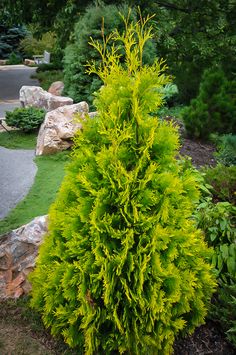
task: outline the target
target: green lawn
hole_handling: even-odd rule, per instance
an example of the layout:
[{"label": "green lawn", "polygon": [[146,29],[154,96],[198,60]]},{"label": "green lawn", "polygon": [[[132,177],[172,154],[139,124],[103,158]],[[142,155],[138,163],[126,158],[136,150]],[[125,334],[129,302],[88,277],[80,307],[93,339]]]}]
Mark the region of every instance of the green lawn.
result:
[{"label": "green lawn", "polygon": [[35,149],[36,145],[37,138],[37,134],[36,132],[32,133],[25,133],[19,130],[15,130],[13,131],[5,132],[1,132],[0,135],[0,146],[5,147],[9,149]]},{"label": "green lawn", "polygon": [[[55,199],[56,194],[60,186],[65,173],[65,166],[69,160],[69,152],[61,152],[54,155],[46,156],[39,156],[34,159],[38,168],[34,183],[25,199],[20,202],[8,215],[5,219],[0,220],[0,235],[31,221],[34,217],[47,214],[50,206]],[[8,133],[0,133],[0,145],[9,148],[35,149],[35,135],[24,135],[19,131],[14,131],[11,139],[6,138]]]}]

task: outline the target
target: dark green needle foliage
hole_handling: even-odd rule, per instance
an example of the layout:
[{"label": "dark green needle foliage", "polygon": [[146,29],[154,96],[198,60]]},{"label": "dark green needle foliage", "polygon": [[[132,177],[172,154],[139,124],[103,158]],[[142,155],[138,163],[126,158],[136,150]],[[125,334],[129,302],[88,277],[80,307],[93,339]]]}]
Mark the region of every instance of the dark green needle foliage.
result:
[{"label": "dark green needle foliage", "polygon": [[[107,36],[116,29],[120,31],[124,31],[124,24],[119,14],[120,11],[125,16],[127,16],[129,10],[127,5],[107,5],[101,4],[97,5],[89,6],[83,16],[80,16],[78,21],[75,26],[75,30],[73,34],[73,42],[66,47],[64,59],[64,73],[65,93],[75,101],[77,102],[86,100],[91,105],[94,99],[94,93],[100,88],[102,84],[97,75],[93,74],[89,76],[87,75],[85,66],[87,61],[94,60],[99,64],[101,60],[99,53],[89,43],[89,39],[91,36],[102,43],[104,35]],[[152,64],[156,54],[154,42],[150,40],[145,44],[145,48],[143,52],[143,59],[145,63]],[[133,20],[137,17],[135,9],[132,9],[131,16]],[[107,45],[109,48],[110,44],[108,41]]]},{"label": "dark green needle foliage", "polygon": [[[148,115],[163,104],[159,89],[170,80],[164,75],[165,66],[162,61],[157,61],[151,66],[142,65],[142,51],[145,43],[151,36],[151,29],[146,29],[146,20],[140,20],[140,23],[127,25],[124,34],[115,33],[104,40],[104,46],[91,39],[91,43],[102,55],[102,63],[98,68],[92,63],[87,71],[97,73],[104,84],[96,97],[98,116],[83,123],[83,132],[76,137],[72,160],[56,201],[51,208],[49,232],[40,250],[35,271],[31,275],[32,289],[32,306],[40,311],[45,325],[51,328],[52,335],[62,334],[69,345],[78,348],[78,354],[170,354],[175,337],[180,332],[189,333],[204,322],[208,303],[215,285],[208,260],[211,254],[203,239],[201,231],[196,229],[190,218],[194,208],[194,203],[198,198],[198,191],[192,170],[184,168],[175,158],[179,146],[177,130],[169,123],[162,122]],[[123,43],[126,56],[125,65],[120,63],[117,45]],[[106,51],[107,40],[112,41],[111,51]]]}]

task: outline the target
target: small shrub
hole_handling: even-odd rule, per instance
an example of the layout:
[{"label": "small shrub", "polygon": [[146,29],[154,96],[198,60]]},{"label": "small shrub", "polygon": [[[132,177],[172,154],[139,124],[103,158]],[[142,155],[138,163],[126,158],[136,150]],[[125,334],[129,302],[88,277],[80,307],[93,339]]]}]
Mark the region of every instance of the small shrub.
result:
[{"label": "small shrub", "polygon": [[219,289],[217,295],[213,298],[212,305],[210,312],[210,317],[217,322],[219,322],[222,328],[225,332],[227,339],[233,344],[236,349],[236,278],[227,283],[220,281],[219,284]]},{"label": "small shrub", "polygon": [[209,139],[210,133],[217,133],[221,134],[235,132],[236,130],[236,102],[235,98],[236,90],[236,82],[229,82],[226,78],[222,70],[213,68],[204,72],[204,73],[197,98],[192,100],[189,107],[186,108],[183,112],[183,118],[187,131],[189,135],[196,138]]},{"label": "small shrub", "polygon": [[202,229],[205,233],[206,239],[209,245],[214,247],[214,254],[212,260],[212,264],[217,271],[218,277],[222,277],[225,282],[225,274],[232,275],[234,278],[236,271],[236,228],[235,224],[236,220],[236,208],[228,202],[219,202],[215,205],[210,198],[206,198],[198,207],[195,216],[197,227]]},{"label": "small shrub", "polygon": [[6,112],[6,122],[9,126],[21,129],[26,132],[29,132],[38,129],[39,125],[43,122],[45,115],[45,111],[42,109],[40,109],[32,107],[27,107],[29,108],[18,108],[11,112],[10,111]]},{"label": "small shrub", "polygon": [[[127,26],[125,34],[113,34],[113,43],[124,44],[126,59],[123,64],[115,49],[108,53],[98,42],[91,42],[103,55],[102,65],[97,68],[91,63],[90,71],[98,74],[104,83],[96,98],[98,114],[93,120],[83,121],[83,131],[76,137],[72,160],[56,201],[50,211],[50,230],[40,250],[36,268],[31,276],[32,288],[32,305],[42,313],[43,321],[53,334],[62,334],[69,345],[88,355],[97,354],[170,354],[175,337],[179,332],[190,333],[203,322],[215,283],[208,260],[211,254],[204,241],[201,232],[195,228],[190,218],[199,195],[195,178],[190,169],[185,169],[175,158],[179,146],[177,130],[170,124],[148,115],[162,105],[162,95],[154,88],[160,88],[168,82],[168,78],[163,72],[165,68],[162,61],[156,61],[151,67],[141,64],[143,44],[152,35],[144,27],[146,20],[139,24]],[[132,39],[138,37],[135,45]]]},{"label": "small shrub", "polygon": [[210,198],[208,198],[199,205],[195,217],[197,223],[197,227],[203,229],[207,241],[210,246],[214,247],[214,253],[212,259],[212,265],[215,269],[218,276],[219,287],[217,293],[213,298],[212,307],[211,305],[209,316],[220,323],[225,332],[228,339],[236,347],[236,207],[227,202],[220,202],[216,204],[213,203]]},{"label": "small shrub", "polygon": [[229,135],[224,135],[219,138],[217,144],[217,148],[216,159],[221,163],[227,166],[236,165],[236,135],[228,134]]},{"label": "small shrub", "polygon": [[61,64],[57,63],[53,63],[53,62],[51,63],[47,63],[49,64],[45,63],[39,64],[36,70],[37,73],[44,72],[46,71],[47,72],[61,70],[63,67],[62,62]]},{"label": "small shrub", "polygon": [[8,65],[12,65],[21,64],[22,63],[22,59],[20,55],[13,52],[14,53],[11,53],[8,60],[7,59],[7,63]]},{"label": "small shrub", "polygon": [[212,186],[212,192],[213,198],[215,202],[222,201],[226,201],[230,202],[234,204],[236,203],[236,166],[227,167],[219,163],[216,167],[212,168],[204,169],[205,179],[206,183]]}]

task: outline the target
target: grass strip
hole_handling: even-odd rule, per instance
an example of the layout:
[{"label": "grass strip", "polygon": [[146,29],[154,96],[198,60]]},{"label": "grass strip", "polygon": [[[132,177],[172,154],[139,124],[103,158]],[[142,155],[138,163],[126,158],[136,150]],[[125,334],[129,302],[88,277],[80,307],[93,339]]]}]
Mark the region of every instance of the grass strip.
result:
[{"label": "grass strip", "polygon": [[19,130],[11,130],[13,131],[5,132],[1,132],[0,135],[0,146],[10,149],[35,149],[36,145],[37,137],[37,132],[29,133],[25,133]]},{"label": "grass strip", "polygon": [[20,202],[17,205],[4,219],[0,221],[0,235],[31,221],[35,217],[47,214],[50,206],[55,199],[58,190],[65,174],[65,166],[69,160],[69,152],[61,152],[54,155],[46,156],[39,156],[35,158],[38,169],[33,186],[31,188],[27,196]]}]

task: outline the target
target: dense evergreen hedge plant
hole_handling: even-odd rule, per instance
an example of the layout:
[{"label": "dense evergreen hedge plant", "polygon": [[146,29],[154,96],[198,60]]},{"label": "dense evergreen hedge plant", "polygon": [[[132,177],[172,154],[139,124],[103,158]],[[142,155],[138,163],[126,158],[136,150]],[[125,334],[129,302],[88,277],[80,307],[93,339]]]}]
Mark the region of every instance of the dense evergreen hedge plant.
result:
[{"label": "dense evergreen hedge plant", "polygon": [[236,81],[228,81],[224,73],[221,69],[213,68],[205,71],[201,82],[198,96],[190,102],[190,106],[183,111],[183,117],[187,131],[190,136],[198,138],[208,139],[211,133],[217,133],[221,134],[230,133],[236,133]]},{"label": "dense evergreen hedge plant", "polygon": [[25,132],[30,132],[34,130],[39,128],[40,125],[43,121],[45,117],[46,111],[43,109],[41,109],[33,107],[28,107],[24,108],[17,108],[12,111],[7,111],[6,114],[6,121],[7,125],[13,127],[21,129]]},{"label": "dense evergreen hedge plant", "polygon": [[110,52],[106,50],[106,37],[104,47],[95,41],[91,42],[102,54],[102,65],[91,64],[89,71],[98,74],[104,84],[97,96],[96,102],[98,116],[83,123],[83,132],[77,136],[71,163],[57,198],[50,211],[49,232],[40,250],[36,268],[31,277],[32,287],[32,306],[41,312],[45,325],[51,328],[52,334],[62,334],[69,345],[73,347],[78,346],[78,354],[167,354],[171,352],[175,336],[181,331],[185,333],[192,332],[196,326],[204,322],[207,308],[215,283],[208,260],[211,254],[203,239],[201,231],[196,229],[190,218],[194,208],[194,203],[198,198],[198,190],[194,173],[175,159],[179,144],[177,130],[169,123],[160,121],[148,114],[163,104],[159,89],[169,81],[164,73],[165,67],[162,61],[157,61],[151,66],[142,65],[143,45],[151,36],[150,29],[145,29],[146,19],[139,24],[126,25],[126,30],[122,36],[115,32],[112,37],[114,43],[122,43],[125,51],[125,64],[120,64],[120,57],[114,44]]}]

